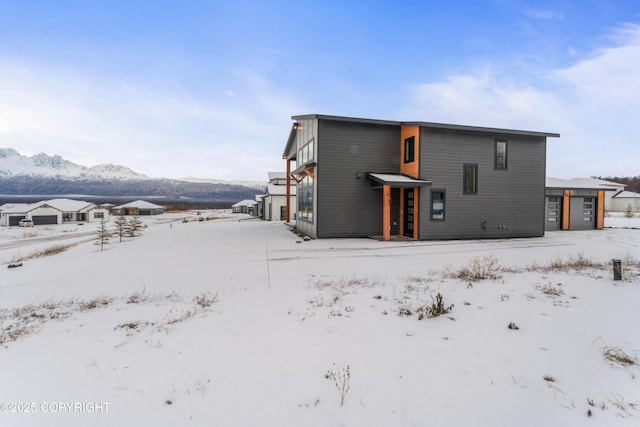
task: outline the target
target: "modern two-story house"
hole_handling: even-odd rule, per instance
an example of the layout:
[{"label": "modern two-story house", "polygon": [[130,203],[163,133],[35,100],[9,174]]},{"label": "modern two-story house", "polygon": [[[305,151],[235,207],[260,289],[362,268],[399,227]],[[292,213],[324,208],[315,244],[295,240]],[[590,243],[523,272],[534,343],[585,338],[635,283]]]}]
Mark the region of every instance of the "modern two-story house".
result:
[{"label": "modern two-story house", "polygon": [[526,237],[543,236],[545,227],[546,138],[560,136],[555,133],[490,128],[423,122],[402,122],[311,114],[291,117],[294,121],[283,155],[287,165],[287,177],[297,183],[297,207],[296,228],[311,237],[320,238],[381,236],[385,241],[397,236],[421,240]]}]

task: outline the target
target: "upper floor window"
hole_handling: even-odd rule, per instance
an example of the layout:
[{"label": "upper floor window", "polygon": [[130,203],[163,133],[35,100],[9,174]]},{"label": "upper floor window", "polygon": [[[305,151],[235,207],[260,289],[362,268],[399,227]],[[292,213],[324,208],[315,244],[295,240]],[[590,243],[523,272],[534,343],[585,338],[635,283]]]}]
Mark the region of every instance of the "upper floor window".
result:
[{"label": "upper floor window", "polygon": [[496,169],[508,169],[508,142],[505,140],[495,140],[494,167]]},{"label": "upper floor window", "polygon": [[411,136],[411,137],[405,139],[404,142],[404,163],[410,163],[415,161],[415,136]]},{"label": "upper floor window", "polygon": [[477,194],[478,190],[478,164],[464,164],[463,173],[463,184],[464,182],[463,193],[466,194]]},{"label": "upper floor window", "polygon": [[314,160],[314,140],[312,137],[299,151],[297,162],[298,164],[303,165],[309,162]]}]

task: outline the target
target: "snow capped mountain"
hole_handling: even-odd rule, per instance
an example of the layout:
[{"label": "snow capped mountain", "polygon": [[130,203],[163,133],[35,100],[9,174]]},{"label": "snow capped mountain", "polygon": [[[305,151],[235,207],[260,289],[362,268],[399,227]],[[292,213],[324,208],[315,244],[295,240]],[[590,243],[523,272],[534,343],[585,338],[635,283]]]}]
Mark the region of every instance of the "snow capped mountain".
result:
[{"label": "snow capped mountain", "polygon": [[87,167],[79,165],[65,159],[58,155],[50,156],[44,153],[40,153],[30,157],[21,155],[19,152],[12,148],[0,148],[0,177],[6,178],[20,176],[27,176],[49,178],[80,179],[110,179],[129,180],[134,179],[138,180],[145,179],[149,179],[146,175],[140,174],[135,172],[129,168],[124,166],[108,164],[103,164],[91,167]]},{"label": "snow capped mountain", "polygon": [[161,178],[151,178],[135,172],[128,167],[110,164],[102,164],[91,167],[80,166],[57,155],[51,156],[43,153],[28,157],[11,148],[0,148],[0,195],[11,196],[40,195],[70,195],[77,194],[108,197],[160,197],[166,200],[204,200],[224,203],[253,198],[264,191],[264,185],[247,187],[236,183],[216,180],[197,180],[193,182]]}]

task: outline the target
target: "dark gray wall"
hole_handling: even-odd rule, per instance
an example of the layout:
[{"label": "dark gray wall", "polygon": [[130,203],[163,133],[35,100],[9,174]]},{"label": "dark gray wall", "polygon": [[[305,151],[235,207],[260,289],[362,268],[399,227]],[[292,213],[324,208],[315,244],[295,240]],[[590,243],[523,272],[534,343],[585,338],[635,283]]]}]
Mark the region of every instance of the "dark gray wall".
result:
[{"label": "dark gray wall", "polygon": [[[462,239],[540,236],[544,234],[546,138],[484,133],[450,131],[422,127],[420,141],[420,177],[433,182],[433,189],[446,189],[446,222],[429,221],[430,192],[428,188],[422,189],[420,193],[419,218],[419,236],[421,240],[440,239]],[[478,163],[478,195],[463,195],[463,167],[464,163]],[[494,142],[496,138],[508,140],[508,170],[494,170]],[[486,220],[486,229],[482,226]]]},{"label": "dark gray wall", "polygon": [[382,189],[371,189],[365,173],[369,172],[388,173],[399,173],[400,137],[400,126],[384,125],[325,120],[321,119],[318,124],[317,167],[317,238],[344,237],[365,237],[375,235],[382,235]]}]

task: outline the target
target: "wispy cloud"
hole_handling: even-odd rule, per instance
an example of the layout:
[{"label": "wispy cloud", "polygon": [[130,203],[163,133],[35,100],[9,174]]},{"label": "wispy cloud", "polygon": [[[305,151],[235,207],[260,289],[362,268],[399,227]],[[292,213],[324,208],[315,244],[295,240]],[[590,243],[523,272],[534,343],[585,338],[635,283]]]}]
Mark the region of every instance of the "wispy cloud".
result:
[{"label": "wispy cloud", "polygon": [[469,74],[453,76],[437,83],[427,83],[413,87],[414,101],[409,110],[415,115],[437,121],[559,132],[563,135],[560,140],[550,141],[548,153],[548,174],[559,176],[570,176],[598,174],[609,175],[620,174],[635,175],[639,174],[640,145],[638,139],[640,132],[640,80],[637,73],[640,68],[640,25],[627,25],[613,33],[612,45],[595,50],[590,57],[565,68],[548,71],[537,86],[520,79],[518,75],[495,72],[490,65]]}]

